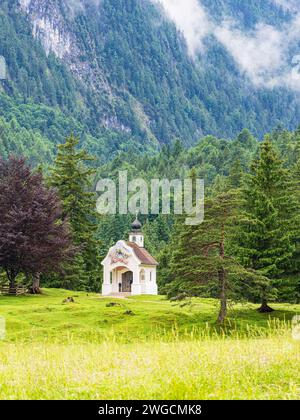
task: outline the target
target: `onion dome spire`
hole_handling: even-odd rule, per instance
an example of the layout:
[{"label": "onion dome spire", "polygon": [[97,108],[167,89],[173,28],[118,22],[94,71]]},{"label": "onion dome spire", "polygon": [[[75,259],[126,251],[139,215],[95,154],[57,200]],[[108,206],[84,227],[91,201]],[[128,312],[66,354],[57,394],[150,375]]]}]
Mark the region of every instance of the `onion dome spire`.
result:
[{"label": "onion dome spire", "polygon": [[139,213],[137,211],[136,216],[136,218],[134,222],[133,222],[131,226],[132,230],[132,231],[136,232],[141,230],[142,228],[142,223],[139,221],[138,216]]}]

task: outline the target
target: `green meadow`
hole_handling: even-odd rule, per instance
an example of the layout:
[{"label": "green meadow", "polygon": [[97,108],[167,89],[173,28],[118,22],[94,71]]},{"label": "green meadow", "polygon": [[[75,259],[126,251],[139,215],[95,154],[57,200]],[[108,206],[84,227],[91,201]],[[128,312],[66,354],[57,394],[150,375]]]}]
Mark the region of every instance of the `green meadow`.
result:
[{"label": "green meadow", "polygon": [[[300,343],[292,335],[292,318],[300,313],[300,305],[274,304],[275,312],[270,315],[256,313],[256,306],[251,304],[240,304],[232,306],[227,324],[222,330],[215,323],[218,303],[210,299],[195,299],[190,306],[180,307],[162,297],[138,296],[124,300],[104,298],[98,295],[46,289],[41,296],[9,297],[0,297],[0,316],[6,320],[6,338],[0,341],[0,399],[300,399]],[[69,295],[74,298],[75,303],[62,303]]]}]

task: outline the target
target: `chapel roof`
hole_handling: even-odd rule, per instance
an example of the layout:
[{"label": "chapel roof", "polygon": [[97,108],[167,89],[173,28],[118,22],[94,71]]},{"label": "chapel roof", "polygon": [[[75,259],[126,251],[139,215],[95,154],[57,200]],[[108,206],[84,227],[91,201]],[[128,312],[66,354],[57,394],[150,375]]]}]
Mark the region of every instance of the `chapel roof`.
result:
[{"label": "chapel roof", "polygon": [[151,255],[148,251],[144,248],[139,247],[136,243],[130,242],[126,242],[127,245],[131,248],[132,248],[136,256],[141,262],[142,264],[147,265],[159,265],[159,264]]}]

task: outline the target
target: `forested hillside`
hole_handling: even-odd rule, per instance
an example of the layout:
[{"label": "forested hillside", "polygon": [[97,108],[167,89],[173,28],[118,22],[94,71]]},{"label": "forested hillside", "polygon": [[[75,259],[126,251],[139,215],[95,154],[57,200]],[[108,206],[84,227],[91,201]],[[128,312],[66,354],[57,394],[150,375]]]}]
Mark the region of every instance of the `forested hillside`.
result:
[{"label": "forested hillside", "polygon": [[[119,150],[143,149],[154,150],[161,144],[170,144],[178,137],[186,145],[191,145],[201,136],[209,134],[231,139],[246,127],[259,138],[279,124],[294,129],[300,121],[300,108],[295,90],[283,84],[255,85],[226,44],[220,33],[209,32],[202,42],[206,47],[192,56],[184,33],[165,12],[159,1],[142,0],[104,0],[100,2],[89,0],[76,2],[52,0],[3,0],[0,5],[0,55],[5,56],[9,79],[0,82],[1,120],[1,149],[6,153],[23,151],[34,160],[39,156],[41,163],[52,158],[52,144],[58,143],[72,131],[79,135],[84,145],[102,161]],[[204,0],[198,4],[205,8],[211,22],[221,23],[226,18],[238,19],[239,30],[249,32],[258,24],[271,26],[276,30],[293,23],[291,13],[271,1],[251,1],[246,3],[237,0],[219,1]],[[12,126],[18,127],[16,133],[24,132],[23,140],[17,140],[10,134]]]}]

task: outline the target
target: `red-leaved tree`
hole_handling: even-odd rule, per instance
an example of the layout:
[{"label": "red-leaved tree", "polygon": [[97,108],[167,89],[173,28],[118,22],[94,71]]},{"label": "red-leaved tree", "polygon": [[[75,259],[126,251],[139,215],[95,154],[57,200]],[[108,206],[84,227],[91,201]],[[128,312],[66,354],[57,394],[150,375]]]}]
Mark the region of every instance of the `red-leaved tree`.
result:
[{"label": "red-leaved tree", "polygon": [[32,293],[39,293],[39,274],[59,271],[64,262],[71,260],[75,253],[75,248],[73,247],[68,222],[63,219],[60,201],[54,189],[50,189],[45,186],[40,172],[32,172],[23,159],[12,157],[7,161],[0,159],[0,267],[5,270],[10,284],[11,289],[15,288],[16,277],[21,273],[33,278]]}]

